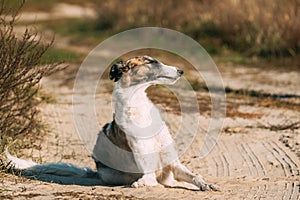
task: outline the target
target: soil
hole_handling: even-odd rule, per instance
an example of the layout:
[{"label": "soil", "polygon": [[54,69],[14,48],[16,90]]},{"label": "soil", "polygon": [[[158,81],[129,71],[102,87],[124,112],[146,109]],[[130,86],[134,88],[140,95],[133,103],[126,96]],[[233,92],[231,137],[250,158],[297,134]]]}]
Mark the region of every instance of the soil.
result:
[{"label": "soil", "polygon": [[[141,199],[275,199],[291,199],[296,200],[300,198],[300,127],[298,126],[300,113],[300,72],[292,70],[277,70],[273,69],[226,65],[219,68],[226,86],[233,89],[253,90],[262,93],[276,94],[278,96],[275,100],[269,97],[253,97],[245,96],[241,99],[233,94],[228,94],[229,106],[234,107],[237,114],[232,113],[226,119],[223,128],[216,145],[210,153],[203,158],[199,157],[198,149],[202,144],[204,136],[202,131],[198,132],[189,148],[179,159],[195,173],[203,175],[204,179],[219,186],[222,190],[218,192],[207,192],[195,191],[178,188],[150,187],[136,189],[125,186],[112,187],[98,186],[63,185],[30,180],[12,175],[3,175],[3,180],[0,181],[0,199]],[[73,118],[72,105],[73,88],[65,84],[66,79],[71,78],[64,71],[43,80],[42,85],[43,90],[50,94],[56,99],[55,103],[41,105],[40,110],[42,120],[47,123],[50,130],[42,139],[35,142],[36,149],[28,149],[22,150],[26,156],[43,162],[65,162],[74,164],[78,166],[95,168],[94,163],[87,149],[77,133]],[[99,121],[99,128],[112,119],[111,94],[106,88],[98,90],[96,96],[97,114]],[[168,124],[171,129],[178,127],[179,116],[170,109],[166,112]],[[201,116],[201,121],[204,127],[209,123],[210,117],[207,113]],[[70,69],[75,73],[78,66],[70,65]],[[96,134],[100,130],[95,129],[90,131]],[[84,87],[81,92],[86,92]],[[187,133],[190,128],[186,127]]]}]

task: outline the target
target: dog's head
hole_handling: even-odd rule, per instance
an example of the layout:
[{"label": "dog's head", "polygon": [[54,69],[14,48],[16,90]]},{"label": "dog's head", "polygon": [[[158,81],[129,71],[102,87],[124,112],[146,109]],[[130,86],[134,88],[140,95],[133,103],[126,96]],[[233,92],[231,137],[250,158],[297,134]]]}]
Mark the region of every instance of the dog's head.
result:
[{"label": "dog's head", "polygon": [[120,61],[112,65],[110,72],[110,79],[115,81],[115,82],[120,80],[122,85],[126,87],[141,84],[173,84],[182,76],[183,72],[175,67],[166,65],[155,59],[149,56],[139,56],[141,57],[136,57],[128,60],[124,62]]}]

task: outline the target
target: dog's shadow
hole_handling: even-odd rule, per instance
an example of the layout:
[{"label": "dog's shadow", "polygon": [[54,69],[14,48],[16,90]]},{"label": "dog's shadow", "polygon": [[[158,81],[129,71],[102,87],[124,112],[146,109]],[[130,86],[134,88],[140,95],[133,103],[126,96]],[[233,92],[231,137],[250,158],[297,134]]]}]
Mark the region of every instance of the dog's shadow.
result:
[{"label": "dog's shadow", "polygon": [[[61,184],[62,185],[69,185],[92,186],[112,186],[102,181],[99,177],[97,172],[89,168],[81,168],[71,164],[64,163],[58,162],[60,163],[51,163],[36,165],[26,169],[18,169],[13,166],[10,161],[7,163],[0,159],[0,171],[3,172],[13,174],[19,176],[25,177],[32,180],[38,180],[44,182]],[[59,171],[59,175],[55,172]]]},{"label": "dog's shadow", "polygon": [[[25,177],[32,180],[36,180],[49,183],[54,183],[62,185],[67,185],[90,186],[100,186],[113,187],[132,188],[132,185],[111,185],[106,183],[102,181],[97,172],[89,168],[81,168],[71,164],[63,163],[50,163],[37,165],[26,169],[27,170],[17,169],[9,162],[7,163],[0,159],[0,172],[8,173],[16,175],[21,177]],[[160,185],[160,187],[186,190],[187,189],[191,191],[199,191],[199,189],[195,189],[187,187],[181,186],[166,186]],[[60,175],[54,174],[58,170]],[[64,173],[61,172],[63,168]]]}]

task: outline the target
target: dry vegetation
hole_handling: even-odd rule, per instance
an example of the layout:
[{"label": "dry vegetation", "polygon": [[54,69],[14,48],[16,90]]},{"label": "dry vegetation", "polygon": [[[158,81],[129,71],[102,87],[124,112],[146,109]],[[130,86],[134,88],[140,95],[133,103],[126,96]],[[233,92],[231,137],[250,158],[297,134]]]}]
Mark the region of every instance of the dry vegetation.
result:
[{"label": "dry vegetation", "polygon": [[24,136],[28,134],[34,134],[40,131],[40,123],[36,116],[37,116],[37,106],[40,101],[37,100],[37,93],[39,89],[39,82],[41,78],[52,73],[58,69],[59,63],[53,64],[41,65],[40,62],[43,55],[47,50],[51,44],[43,44],[40,37],[36,33],[32,33],[29,29],[26,29],[22,36],[18,37],[13,30],[22,4],[16,9],[10,9],[6,7],[6,1],[2,0],[0,2],[0,67],[0,132],[1,140],[0,147],[1,153],[8,141],[10,141],[18,136]]},{"label": "dry vegetation", "polygon": [[149,26],[160,26],[175,29],[183,32],[198,40],[209,37],[208,42],[213,44],[211,48],[214,46],[224,45],[235,50],[242,52],[246,55],[258,55],[263,57],[280,56],[295,56],[299,54],[300,46],[300,0],[285,1],[277,0],[255,0],[251,1],[233,0],[220,1],[214,0],[209,1],[195,0],[190,0],[183,2],[178,0],[168,1],[149,0],[143,1],[128,0],[120,1],[109,1],[107,0],[97,5],[98,14],[97,29],[119,31],[134,27]]}]

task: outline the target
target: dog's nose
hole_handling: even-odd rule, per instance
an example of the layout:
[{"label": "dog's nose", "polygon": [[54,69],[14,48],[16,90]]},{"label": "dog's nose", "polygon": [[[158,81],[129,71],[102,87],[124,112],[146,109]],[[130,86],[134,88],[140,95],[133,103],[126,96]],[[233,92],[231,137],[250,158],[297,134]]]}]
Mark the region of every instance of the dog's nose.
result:
[{"label": "dog's nose", "polygon": [[182,70],[177,69],[177,74],[181,76],[182,74],[183,76],[184,71]]}]

